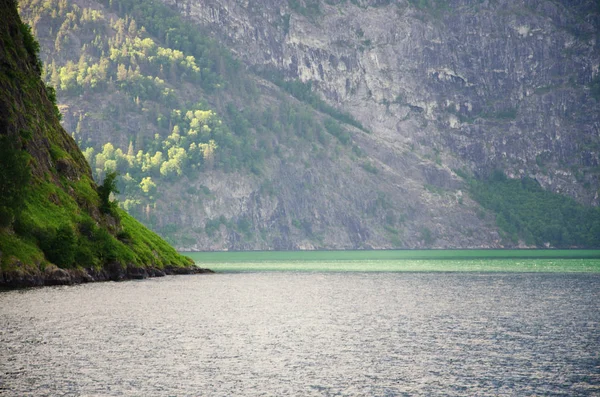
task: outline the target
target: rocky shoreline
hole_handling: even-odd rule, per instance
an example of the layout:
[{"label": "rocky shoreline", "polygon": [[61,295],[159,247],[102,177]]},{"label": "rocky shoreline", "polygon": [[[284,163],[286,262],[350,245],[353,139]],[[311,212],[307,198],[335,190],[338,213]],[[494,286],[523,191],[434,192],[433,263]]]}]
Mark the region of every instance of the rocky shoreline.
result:
[{"label": "rocky shoreline", "polygon": [[4,272],[0,271],[0,288],[19,288],[45,286],[70,285],[93,282],[112,281],[119,281],[139,279],[144,279],[154,277],[162,277],[168,275],[202,274],[209,273],[215,273],[211,270],[194,266],[185,267],[167,266],[163,268],[151,267],[139,267],[129,266],[124,268],[115,263],[107,266],[101,269],[87,268],[67,269],[62,269],[52,265],[47,266],[44,270],[34,273],[29,273],[17,267],[16,269]]}]

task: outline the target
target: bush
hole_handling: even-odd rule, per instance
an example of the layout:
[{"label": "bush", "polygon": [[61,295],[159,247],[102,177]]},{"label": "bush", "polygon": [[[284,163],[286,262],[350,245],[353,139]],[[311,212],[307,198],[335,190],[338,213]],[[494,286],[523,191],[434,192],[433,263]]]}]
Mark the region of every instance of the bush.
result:
[{"label": "bush", "polygon": [[35,39],[32,33],[31,28],[28,24],[21,23],[19,27],[23,38],[24,46],[28,53],[31,58],[34,59],[38,74],[41,74],[42,68],[42,63],[39,57],[39,52],[40,48],[39,43]]},{"label": "bush", "polygon": [[117,171],[112,171],[106,174],[103,184],[98,187],[98,193],[100,200],[100,211],[106,214],[111,213],[115,213],[114,209],[115,203],[110,201],[110,194],[113,193],[118,194],[119,192],[116,185],[117,184],[116,179],[118,175]]},{"label": "bush", "polygon": [[48,85],[47,84],[46,89],[47,96],[51,103],[52,103],[55,115],[56,116],[58,120],[62,120],[62,115],[59,110],[57,104],[56,91],[54,87]]},{"label": "bush", "polygon": [[131,234],[127,231],[125,230],[123,230],[119,232],[116,237],[120,241],[127,244],[131,243],[132,239],[132,238]]},{"label": "bush", "polygon": [[68,225],[63,225],[58,230],[48,229],[37,231],[36,235],[39,245],[47,259],[59,267],[64,268],[70,267],[74,264],[75,258],[76,238],[73,229]]},{"label": "bush", "polygon": [[0,227],[7,227],[11,225],[14,219],[14,215],[13,211],[9,208],[2,206],[0,206]]},{"label": "bush", "polygon": [[360,166],[366,171],[373,174],[377,174],[379,171],[376,166],[375,166],[369,162],[368,162],[360,164],[362,165]]},{"label": "bush", "polygon": [[206,233],[209,237],[213,237],[219,229],[221,222],[217,219],[211,219],[213,220],[208,220],[205,224],[205,231]]},{"label": "bush", "polygon": [[96,248],[98,256],[104,263],[116,262],[119,256],[117,242],[114,238],[110,233],[104,229],[98,229],[97,233],[95,234]]},{"label": "bush", "polygon": [[598,74],[592,81],[590,85],[590,91],[592,96],[596,101],[600,101],[600,74]]},{"label": "bush", "polygon": [[324,123],[325,128],[329,133],[337,138],[342,144],[346,145],[350,143],[352,139],[348,131],[344,128],[337,122],[331,119],[326,119]]},{"label": "bush", "polygon": [[5,226],[9,226],[22,209],[30,175],[30,170],[28,164],[28,154],[21,149],[21,144],[20,139],[16,139],[9,136],[2,136],[0,139],[0,225]]},{"label": "bush", "polygon": [[78,227],[79,231],[81,235],[87,237],[88,239],[92,239],[94,237],[97,227],[94,221],[90,218],[86,218],[82,221],[81,221]]},{"label": "bush", "polygon": [[74,255],[74,260],[76,265],[84,267],[92,267],[95,263],[95,254],[91,243],[87,238],[80,237],[77,242],[77,246]]}]

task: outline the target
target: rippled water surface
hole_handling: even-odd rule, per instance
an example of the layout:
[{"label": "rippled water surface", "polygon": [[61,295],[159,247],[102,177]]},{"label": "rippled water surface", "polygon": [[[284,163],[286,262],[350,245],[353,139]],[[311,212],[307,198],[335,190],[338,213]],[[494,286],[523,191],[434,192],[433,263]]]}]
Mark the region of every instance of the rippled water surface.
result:
[{"label": "rippled water surface", "polygon": [[12,396],[77,395],[100,396],[166,396],[341,395],[345,396],[458,395],[600,395],[600,273],[422,273],[258,272],[166,277],[148,280],[0,292],[0,395]]}]

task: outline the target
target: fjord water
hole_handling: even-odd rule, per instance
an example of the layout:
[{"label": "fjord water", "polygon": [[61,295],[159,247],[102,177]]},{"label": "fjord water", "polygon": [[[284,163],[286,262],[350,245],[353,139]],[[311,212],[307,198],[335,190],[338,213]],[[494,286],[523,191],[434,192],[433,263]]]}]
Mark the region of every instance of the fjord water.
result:
[{"label": "fjord water", "polygon": [[[280,263],[290,271],[268,271],[254,268],[252,262],[242,270],[243,259],[231,258],[226,271],[213,275],[170,276],[158,279],[0,292],[0,395],[14,396],[73,395],[114,396],[162,396],[345,395],[349,396],[442,395],[530,395],[583,396],[600,394],[600,277],[598,259],[523,259],[523,266],[534,260],[547,271],[521,272],[510,266],[496,263],[491,271],[439,271],[442,262],[430,266],[439,270],[367,272],[374,263],[366,261],[361,272],[357,263],[330,263],[319,271],[316,261]],[[426,259],[417,259],[418,265],[395,265],[423,269]],[[461,259],[446,260],[457,268]],[[311,271],[297,271],[305,265],[312,266]],[[477,263],[483,259],[463,259]]]},{"label": "fjord water", "polygon": [[214,270],[228,272],[278,271],[357,272],[523,272],[600,272],[600,250],[361,250],[355,251],[285,251],[189,252],[185,254],[197,262]]}]

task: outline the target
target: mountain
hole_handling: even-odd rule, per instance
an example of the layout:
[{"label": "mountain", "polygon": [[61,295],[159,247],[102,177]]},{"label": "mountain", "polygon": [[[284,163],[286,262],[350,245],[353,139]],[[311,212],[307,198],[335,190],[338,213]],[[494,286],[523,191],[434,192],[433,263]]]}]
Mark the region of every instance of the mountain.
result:
[{"label": "mountain", "polygon": [[98,178],[115,169],[121,173],[120,205],[181,249],[303,249],[509,247],[513,246],[600,247],[600,145],[599,8],[596,1],[491,1],[271,0],[251,3],[239,0],[90,1],[58,0],[20,2],[20,12],[41,41],[46,81],[56,88],[65,128],[75,136]]},{"label": "mountain", "polygon": [[28,26],[20,20],[15,1],[1,0],[0,7],[2,22],[0,30],[0,286],[22,286],[64,284],[110,279],[137,278],[175,273],[201,272],[189,258],[183,257],[159,237],[116,206],[109,196],[115,189],[114,174],[109,174],[100,187],[93,181],[90,167],[75,142],[60,125],[54,90],[44,85],[40,77],[42,66],[38,53],[39,47]]}]

